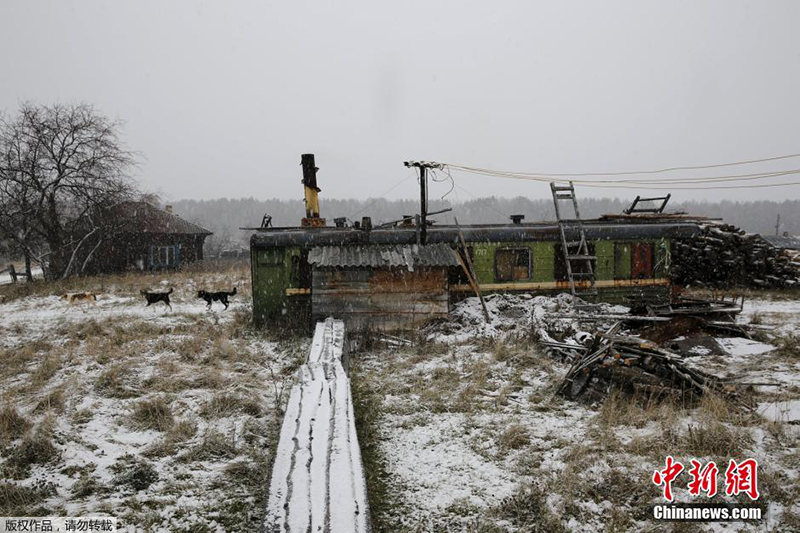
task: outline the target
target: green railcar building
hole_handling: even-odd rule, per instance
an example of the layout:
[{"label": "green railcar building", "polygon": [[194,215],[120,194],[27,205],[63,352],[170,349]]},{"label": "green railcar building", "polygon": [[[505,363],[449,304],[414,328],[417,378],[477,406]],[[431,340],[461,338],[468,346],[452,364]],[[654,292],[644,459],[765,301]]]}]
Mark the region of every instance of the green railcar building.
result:
[{"label": "green railcar building", "polygon": [[[453,301],[475,294],[456,254],[464,255],[462,236],[474,268],[476,281],[483,293],[520,292],[547,294],[569,291],[570,287],[558,225],[554,222],[489,225],[435,226],[427,228],[426,245],[417,244],[420,237],[416,227],[396,227],[385,229],[362,229],[349,227],[277,228],[261,229],[251,237],[251,257],[254,319],[259,325],[285,315],[306,321],[333,314],[359,326],[372,324],[378,327],[396,328],[412,326],[423,320],[444,315]],[[665,302],[674,290],[668,276],[675,240],[691,238],[699,232],[697,221],[690,218],[658,214],[645,216],[612,216],[582,221],[590,253],[597,258],[593,262],[595,284],[601,301],[620,303],[635,301]],[[571,230],[567,240],[580,238],[575,229]]]}]

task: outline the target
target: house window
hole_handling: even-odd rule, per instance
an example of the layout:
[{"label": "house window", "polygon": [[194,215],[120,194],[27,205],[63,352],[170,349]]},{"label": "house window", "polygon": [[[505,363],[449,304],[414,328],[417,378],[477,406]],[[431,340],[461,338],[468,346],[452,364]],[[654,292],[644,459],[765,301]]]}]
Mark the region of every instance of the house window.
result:
[{"label": "house window", "polygon": [[[563,251],[563,247],[561,243],[555,244],[554,267],[554,277],[556,281],[569,281],[568,271]],[[585,260],[572,260],[571,265],[573,274],[578,273],[589,273],[589,262]],[[588,251],[590,256],[596,256],[595,244],[590,241],[587,245]],[[592,272],[597,272],[597,260],[592,258],[591,263]],[[570,254],[578,254],[577,246],[569,248]]]},{"label": "house window", "polygon": [[159,264],[166,266],[173,266],[175,259],[175,250],[173,246],[163,246],[159,248]]},{"label": "house window", "polygon": [[495,278],[499,281],[511,281],[529,279],[531,278],[531,269],[532,261],[530,248],[515,248],[511,249],[501,249],[496,251],[495,256]]}]

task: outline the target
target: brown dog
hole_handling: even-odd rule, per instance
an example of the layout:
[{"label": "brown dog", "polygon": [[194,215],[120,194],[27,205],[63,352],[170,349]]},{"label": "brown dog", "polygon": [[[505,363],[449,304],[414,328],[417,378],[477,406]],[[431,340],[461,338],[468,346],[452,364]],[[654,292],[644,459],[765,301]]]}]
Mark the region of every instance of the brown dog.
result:
[{"label": "brown dog", "polygon": [[71,306],[78,305],[86,303],[87,304],[95,305],[97,297],[94,293],[86,291],[88,292],[70,293],[63,294],[60,299],[65,301]]}]

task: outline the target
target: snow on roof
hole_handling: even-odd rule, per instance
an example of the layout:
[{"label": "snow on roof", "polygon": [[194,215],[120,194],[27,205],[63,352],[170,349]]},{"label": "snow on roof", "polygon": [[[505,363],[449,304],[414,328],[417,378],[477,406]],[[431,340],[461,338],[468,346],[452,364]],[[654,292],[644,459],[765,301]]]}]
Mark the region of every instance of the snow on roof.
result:
[{"label": "snow on roof", "polygon": [[196,224],[189,222],[174,214],[146,202],[126,202],[118,206],[126,215],[130,215],[131,219],[127,224],[128,231],[146,233],[185,234],[194,234],[211,235],[212,232]]},{"label": "snow on roof", "polygon": [[447,244],[415,245],[379,245],[365,246],[361,245],[347,246],[318,246],[311,249],[308,258],[309,263],[317,267],[375,267],[390,268],[403,267],[413,271],[415,267],[446,266],[459,266],[454,250]]},{"label": "snow on roof", "polygon": [[761,235],[761,237],[771,245],[777,248],[785,249],[800,250],[800,237],[787,235]]}]

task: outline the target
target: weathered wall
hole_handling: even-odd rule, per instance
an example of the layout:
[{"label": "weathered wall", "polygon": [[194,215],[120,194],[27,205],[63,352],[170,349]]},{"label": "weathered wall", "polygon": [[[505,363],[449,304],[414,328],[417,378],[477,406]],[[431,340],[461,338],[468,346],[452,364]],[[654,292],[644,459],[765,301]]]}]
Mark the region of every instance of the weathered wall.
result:
[{"label": "weathered wall", "polygon": [[449,311],[449,294],[445,268],[432,268],[411,272],[400,269],[367,269],[327,270],[315,269],[312,276],[312,318],[317,319],[331,316],[343,319],[349,329],[363,329],[367,327],[379,329],[395,329],[409,327],[431,318],[446,317]]}]

